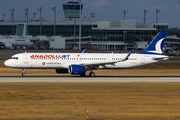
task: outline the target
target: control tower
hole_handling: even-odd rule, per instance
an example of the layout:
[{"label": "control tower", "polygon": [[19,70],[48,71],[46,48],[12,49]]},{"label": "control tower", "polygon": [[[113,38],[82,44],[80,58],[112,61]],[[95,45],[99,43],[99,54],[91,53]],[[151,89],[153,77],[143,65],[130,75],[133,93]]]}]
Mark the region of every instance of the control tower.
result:
[{"label": "control tower", "polygon": [[[80,2],[74,1],[69,1],[71,2],[67,2],[66,4],[63,4],[63,9],[65,17],[66,18],[72,18],[77,17],[75,18],[80,18]],[[81,4],[81,13],[82,15],[83,4]]]}]

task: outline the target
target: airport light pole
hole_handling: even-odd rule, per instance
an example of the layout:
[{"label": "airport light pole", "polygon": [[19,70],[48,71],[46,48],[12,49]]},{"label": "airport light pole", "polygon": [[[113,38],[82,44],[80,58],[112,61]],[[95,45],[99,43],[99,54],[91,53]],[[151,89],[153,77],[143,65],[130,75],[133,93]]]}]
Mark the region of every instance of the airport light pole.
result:
[{"label": "airport light pole", "polygon": [[125,15],[129,12],[125,10],[123,10],[124,12],[124,16],[123,20],[125,20]]},{"label": "airport light pole", "polygon": [[41,36],[41,31],[42,19],[42,7],[39,8],[41,9],[37,8],[37,9],[40,13],[40,34]]},{"label": "airport light pole", "polygon": [[76,39],[76,5],[74,5],[74,44],[73,48],[75,49]]},{"label": "airport light pole", "polygon": [[146,15],[149,10],[144,9],[144,20],[143,18],[144,22],[145,24],[146,22]]},{"label": "airport light pole", "polygon": [[25,20],[27,16],[25,12],[25,18],[24,18]]},{"label": "airport light pole", "polygon": [[5,20],[5,16],[8,14],[3,13],[3,22]]},{"label": "airport light pole", "polygon": [[80,20],[79,27],[79,50],[81,50],[81,3],[82,5],[81,0],[79,0],[80,6],[80,15],[79,22]]},{"label": "airport light pole", "polygon": [[12,35],[14,35],[14,8],[9,10],[13,13],[11,13],[13,20],[13,24],[12,31]]},{"label": "airport light pole", "polygon": [[55,33],[56,31],[55,32],[56,28],[56,7],[52,8],[51,6],[51,8],[54,12],[54,35],[55,37]]},{"label": "airport light pole", "polygon": [[158,13],[162,11],[157,9],[156,10],[156,23],[158,23]]},{"label": "airport light pole", "polygon": [[34,20],[37,13],[33,12],[33,18]]},{"label": "airport light pole", "polygon": [[28,9],[30,8],[27,8],[23,10],[26,12],[27,23],[26,27],[27,25],[26,30],[26,35],[28,35]]},{"label": "airport light pole", "polygon": [[11,21],[12,19],[12,12],[11,14]]}]

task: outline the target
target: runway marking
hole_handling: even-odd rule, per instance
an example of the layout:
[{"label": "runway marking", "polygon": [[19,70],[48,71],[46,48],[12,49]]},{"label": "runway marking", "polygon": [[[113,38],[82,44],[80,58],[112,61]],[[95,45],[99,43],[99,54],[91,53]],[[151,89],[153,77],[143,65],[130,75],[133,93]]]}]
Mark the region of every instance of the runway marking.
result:
[{"label": "runway marking", "polygon": [[0,82],[64,82],[68,83],[77,82],[83,83],[92,82],[125,82],[180,82],[180,77],[178,76],[173,76],[175,77],[169,76],[147,76],[149,77],[145,76],[103,76],[91,77],[87,77],[69,76],[28,76],[24,77],[16,76],[0,76]]}]

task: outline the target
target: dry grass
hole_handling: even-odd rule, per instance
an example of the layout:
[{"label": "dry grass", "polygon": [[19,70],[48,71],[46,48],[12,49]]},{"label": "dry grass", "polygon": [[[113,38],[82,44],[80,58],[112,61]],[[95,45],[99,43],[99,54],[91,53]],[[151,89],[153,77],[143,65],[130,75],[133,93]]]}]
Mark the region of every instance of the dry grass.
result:
[{"label": "dry grass", "polygon": [[86,114],[86,110],[89,109],[89,120],[121,120],[119,119],[128,120],[153,120],[151,119],[160,120],[173,119],[175,120],[180,119],[180,83],[0,83],[0,119],[10,120],[14,119],[19,120],[71,120],[85,120]]},{"label": "dry grass", "polygon": [[[130,69],[118,69],[112,70],[108,69],[104,70],[95,70],[95,73],[101,75],[105,74],[116,75],[180,75],[180,63],[155,63],[157,64],[153,64],[136,68]],[[1,64],[0,67],[0,75],[19,74],[19,76],[22,72],[22,69],[16,69],[5,67],[5,66]],[[54,69],[27,69],[26,73],[29,74],[57,74]],[[87,73],[88,75],[88,72]]]},{"label": "dry grass", "polygon": [[[86,110],[89,109],[89,120],[117,120],[121,119],[126,120],[150,120],[154,119],[159,120],[173,119],[175,120],[180,119],[180,83],[0,83],[0,120],[4,119],[5,120],[85,120],[86,114]],[[138,74],[161,74],[180,75],[180,64],[175,63],[158,63],[138,68],[123,70],[97,70],[95,74],[117,74],[121,75]],[[0,65],[0,74],[21,74],[22,70],[10,68],[5,67],[4,65]],[[56,74],[54,70],[27,70],[27,74]]]}]

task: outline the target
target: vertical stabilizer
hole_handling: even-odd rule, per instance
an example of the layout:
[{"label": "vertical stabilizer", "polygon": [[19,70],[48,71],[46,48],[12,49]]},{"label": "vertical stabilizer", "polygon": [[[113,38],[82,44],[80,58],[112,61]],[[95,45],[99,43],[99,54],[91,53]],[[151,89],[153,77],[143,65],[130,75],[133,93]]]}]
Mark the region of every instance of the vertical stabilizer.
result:
[{"label": "vertical stabilizer", "polygon": [[159,33],[150,44],[142,53],[139,54],[156,54],[161,55],[163,50],[164,43],[167,32],[166,31],[163,31],[159,32]]}]

